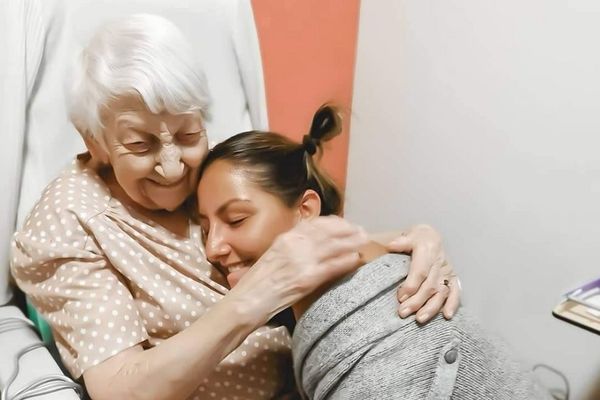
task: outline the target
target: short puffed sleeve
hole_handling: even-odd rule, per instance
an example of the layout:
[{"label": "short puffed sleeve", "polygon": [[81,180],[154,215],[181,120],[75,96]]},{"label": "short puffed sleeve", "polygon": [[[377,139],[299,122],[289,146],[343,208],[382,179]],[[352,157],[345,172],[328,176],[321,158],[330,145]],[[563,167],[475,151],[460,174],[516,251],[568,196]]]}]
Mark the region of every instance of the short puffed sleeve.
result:
[{"label": "short puffed sleeve", "polygon": [[87,222],[99,211],[92,202],[86,206],[80,197],[76,203],[71,185],[62,185],[60,179],[49,186],[27,219],[23,228],[14,235],[11,250],[11,272],[17,284],[26,294],[29,300],[45,318],[51,327],[59,351],[65,365],[75,378],[81,376],[84,371],[123,350],[145,341],[148,336],[126,281],[111,264],[87,226]]}]

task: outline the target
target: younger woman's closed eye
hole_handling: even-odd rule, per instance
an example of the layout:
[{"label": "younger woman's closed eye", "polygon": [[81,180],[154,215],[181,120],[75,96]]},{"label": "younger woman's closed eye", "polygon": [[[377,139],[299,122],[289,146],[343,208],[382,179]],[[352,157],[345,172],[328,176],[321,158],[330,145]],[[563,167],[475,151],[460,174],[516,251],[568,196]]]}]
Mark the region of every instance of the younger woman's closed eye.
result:
[{"label": "younger woman's closed eye", "polygon": [[245,216],[243,217],[238,217],[232,218],[228,221],[228,225],[232,226],[233,227],[238,227],[242,225],[247,219],[249,217]]}]

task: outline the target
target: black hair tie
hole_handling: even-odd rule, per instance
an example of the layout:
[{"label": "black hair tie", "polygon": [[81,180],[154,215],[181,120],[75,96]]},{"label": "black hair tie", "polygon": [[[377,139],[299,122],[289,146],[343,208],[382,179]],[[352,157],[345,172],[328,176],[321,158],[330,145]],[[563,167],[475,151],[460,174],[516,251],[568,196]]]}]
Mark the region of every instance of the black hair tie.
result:
[{"label": "black hair tie", "polygon": [[303,143],[304,150],[311,156],[315,154],[317,150],[318,144],[318,140],[314,138],[309,135],[304,135],[302,143]]}]

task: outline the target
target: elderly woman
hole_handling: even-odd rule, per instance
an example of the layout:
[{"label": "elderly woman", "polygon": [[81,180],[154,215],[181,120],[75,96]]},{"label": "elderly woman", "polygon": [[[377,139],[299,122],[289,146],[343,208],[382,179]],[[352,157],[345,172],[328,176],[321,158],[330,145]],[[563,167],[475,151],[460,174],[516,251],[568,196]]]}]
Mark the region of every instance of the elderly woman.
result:
[{"label": "elderly woman", "polygon": [[[82,377],[93,399],[131,399],[232,398],[271,399],[293,393],[289,332],[283,327],[268,323],[272,317],[323,284],[349,272],[359,259],[355,250],[366,241],[363,232],[338,217],[317,218],[282,235],[255,264],[253,273],[241,287],[230,289],[222,272],[207,262],[201,242],[200,227],[191,220],[190,198],[196,189],[199,168],[209,149],[203,122],[208,116],[207,86],[184,37],[174,25],[160,17],[140,15],[104,26],[84,51],[72,79],[70,98],[71,120],[81,134],[89,151],[81,155],[47,187],[20,231],[15,234],[11,270],[19,286],[50,323],[63,362],[75,378]],[[398,237],[392,251],[412,251],[414,258],[411,275],[398,293],[403,317],[419,309],[417,319],[426,320],[444,308],[444,316],[451,317],[458,307],[458,284],[450,266],[445,262],[437,234],[431,228],[419,226]]]}]

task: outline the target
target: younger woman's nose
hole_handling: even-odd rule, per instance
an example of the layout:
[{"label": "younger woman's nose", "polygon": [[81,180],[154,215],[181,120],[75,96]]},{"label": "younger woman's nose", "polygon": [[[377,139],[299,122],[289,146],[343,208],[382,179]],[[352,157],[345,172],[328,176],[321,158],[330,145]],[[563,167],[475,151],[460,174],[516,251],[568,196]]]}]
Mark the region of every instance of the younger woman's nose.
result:
[{"label": "younger woman's nose", "polygon": [[230,253],[231,249],[222,236],[216,229],[211,229],[207,236],[205,244],[206,256],[210,262],[222,263],[225,257]]}]

